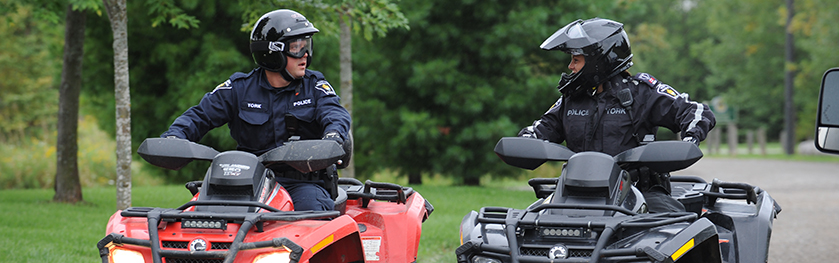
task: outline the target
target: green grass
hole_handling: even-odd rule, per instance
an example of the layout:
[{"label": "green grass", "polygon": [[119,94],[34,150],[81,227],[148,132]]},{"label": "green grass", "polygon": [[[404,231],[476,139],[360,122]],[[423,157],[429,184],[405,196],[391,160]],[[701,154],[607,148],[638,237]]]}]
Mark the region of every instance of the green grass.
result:
[{"label": "green grass", "polygon": [[[0,256],[0,262],[99,262],[96,244],[105,234],[105,227],[116,206],[116,189],[109,187],[84,188],[83,193],[86,203],[76,205],[51,202],[54,191],[46,189],[9,190],[0,190],[0,210],[4,213],[0,218]],[[424,185],[413,187],[434,205],[435,211],[423,225],[423,230],[418,258],[420,262],[454,262],[454,250],[460,245],[458,232],[461,219],[470,211],[485,206],[508,206],[516,208],[523,208],[536,200],[532,191],[521,189],[526,183],[510,188],[501,186],[477,187],[443,186]],[[177,207],[190,199],[189,192],[182,186],[145,186],[133,188],[132,206]]]},{"label": "green grass", "polygon": [[462,218],[472,210],[478,210],[482,207],[489,206],[497,206],[510,207],[522,209],[529,205],[536,200],[534,193],[530,190],[526,190],[519,188],[477,187],[435,186],[413,186],[421,194],[434,205],[435,211],[423,225],[423,229],[418,256],[418,262],[455,262],[454,250],[460,245],[459,236],[459,228]]},{"label": "green grass", "polygon": [[[82,190],[86,203],[76,205],[50,202],[55,192],[47,189],[7,190],[0,191],[0,208],[3,212],[0,222],[0,257],[0,262],[99,262],[96,244],[105,234],[105,227],[109,218],[115,210],[116,204],[115,198],[116,192],[114,188],[99,187]],[[158,186],[156,187],[134,187],[133,194],[134,206],[152,206],[175,207],[189,200],[189,193],[181,186]]]}]

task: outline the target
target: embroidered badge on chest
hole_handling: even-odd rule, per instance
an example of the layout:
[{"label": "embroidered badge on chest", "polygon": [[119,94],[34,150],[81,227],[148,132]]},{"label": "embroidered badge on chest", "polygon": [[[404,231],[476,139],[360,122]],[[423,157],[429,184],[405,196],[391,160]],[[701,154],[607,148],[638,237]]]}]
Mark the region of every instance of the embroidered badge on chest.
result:
[{"label": "embroidered badge on chest", "polygon": [[316,83],[315,87],[319,90],[323,92],[327,95],[336,95],[335,91],[329,83],[329,82],[325,80],[321,80]]}]

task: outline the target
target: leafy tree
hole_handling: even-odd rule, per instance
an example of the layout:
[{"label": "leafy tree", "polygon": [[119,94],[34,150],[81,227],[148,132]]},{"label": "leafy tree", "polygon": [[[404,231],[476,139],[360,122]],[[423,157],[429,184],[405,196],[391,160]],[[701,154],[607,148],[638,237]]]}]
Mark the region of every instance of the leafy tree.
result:
[{"label": "leafy tree", "polygon": [[[79,177],[77,155],[78,147],[76,142],[78,122],[79,92],[81,84],[81,67],[85,22],[84,9],[96,9],[96,1],[86,0],[75,0],[66,5],[64,50],[58,108],[58,132],[56,150],[57,161],[55,179],[55,195],[53,200],[63,202],[79,202],[83,200]],[[63,10],[60,3],[56,1],[37,1],[36,5],[41,6],[33,11],[36,18],[47,22],[43,24],[48,26],[58,24],[58,14]],[[29,8],[34,3],[27,3],[12,0],[2,2],[3,10]],[[42,107],[34,112],[48,112],[54,108],[48,107]],[[51,121],[50,117],[38,118],[42,121]],[[35,34],[35,38],[43,38],[42,34]],[[43,101],[32,105],[44,105]],[[14,101],[17,96],[10,96]],[[42,63],[32,63],[37,66]],[[26,116],[31,114],[20,114]]]},{"label": "leafy tree", "polygon": [[0,13],[4,14],[0,22],[0,44],[0,76],[3,80],[0,84],[0,107],[0,143],[9,144],[18,144],[29,138],[44,140],[56,126],[56,120],[54,115],[57,110],[57,104],[46,102],[57,101],[58,93],[55,84],[59,71],[61,40],[62,28],[53,23],[46,22],[36,6],[12,1],[0,1]]},{"label": "leafy tree", "polygon": [[462,178],[464,184],[477,185],[481,176],[491,172],[495,175],[511,174],[513,170],[499,161],[492,151],[496,141],[502,136],[515,136],[518,130],[534,121],[560,97],[554,88],[561,72],[566,71],[568,56],[561,52],[545,52],[538,48],[541,42],[562,26],[576,19],[594,17],[594,11],[610,13],[620,6],[612,1],[597,1],[584,3],[545,1],[440,1],[406,1],[401,8],[406,11],[411,30],[396,30],[383,40],[362,45],[364,57],[356,64],[365,70],[356,83],[365,88],[358,91],[362,101],[357,105],[356,132],[359,169],[366,171],[390,168],[407,175],[410,183],[420,183],[422,173],[438,173]]},{"label": "leafy tree", "polygon": [[[784,29],[777,11],[784,3],[768,4],[764,1],[744,0],[742,1],[701,1],[696,8],[706,19],[705,23],[709,33],[708,38],[695,44],[694,50],[702,53],[702,60],[710,71],[710,75],[705,79],[704,83],[725,94],[727,103],[740,107],[738,126],[752,129],[765,126],[772,137],[776,139],[783,126],[783,106],[784,38]],[[749,10],[749,16],[742,15],[742,10]]]},{"label": "leafy tree", "polygon": [[617,12],[617,20],[624,23],[631,42],[634,66],[629,70],[633,73],[644,72],[649,73],[683,93],[688,93],[693,100],[704,101],[709,101],[718,94],[714,86],[707,85],[704,80],[710,76],[709,68],[700,60],[708,54],[696,49],[695,44],[707,39],[713,39],[714,35],[709,33],[705,26],[705,18],[694,2],[677,0],[642,0],[623,7],[621,12]]},{"label": "leafy tree", "polygon": [[[328,34],[338,34],[339,38],[340,74],[340,84],[339,88],[343,106],[347,109],[352,116],[353,111],[352,60],[352,32],[361,33],[366,40],[370,41],[374,34],[384,38],[389,29],[401,27],[407,29],[407,20],[400,11],[398,6],[390,0],[328,0],[324,1],[243,1],[239,2],[249,11],[245,13],[246,20],[254,21],[265,12],[282,8],[297,10],[307,16],[309,20],[319,24],[324,21],[326,26],[321,30]],[[354,159],[351,159],[349,165],[340,173],[344,177],[355,177],[355,170]]]},{"label": "leafy tree", "polygon": [[[183,1],[177,6],[166,0],[151,0],[144,2],[133,1],[128,3],[126,8],[128,23],[131,27],[127,33],[132,47],[127,54],[127,59],[130,63],[132,94],[132,139],[134,146],[146,138],[159,136],[178,115],[198,101],[201,97],[236,71],[248,71],[252,62],[247,55],[247,34],[240,31],[242,24],[236,22],[239,15],[236,3],[221,1]],[[93,16],[88,31],[90,41],[86,45],[85,65],[86,93],[86,103],[96,109],[114,109],[114,90],[106,88],[113,85],[110,80],[101,76],[113,76],[113,64],[107,62],[111,57],[111,31],[102,17]],[[223,130],[211,132],[201,143],[224,149],[235,148],[235,144]],[[176,182],[200,178],[206,169],[196,164],[183,169],[181,173],[160,169],[163,173],[175,175],[171,179]],[[107,131],[116,132],[115,122],[106,121],[116,119],[115,111],[99,110],[91,112],[98,116]],[[164,9],[155,9],[162,5]]]},{"label": "leafy tree", "polygon": [[[318,48],[313,60],[313,69],[324,72],[328,76],[337,75],[338,65],[338,19],[332,15],[343,3],[371,8],[386,5],[389,1],[338,1],[327,3],[304,1],[287,1],[279,3],[271,1],[256,2],[250,1],[233,2],[219,1],[184,1],[175,6],[170,1],[156,0],[155,5],[164,5],[168,8],[178,8],[177,12],[156,11],[151,2],[145,4],[129,3],[128,14],[130,25],[137,25],[128,32],[133,47],[129,55],[132,66],[132,84],[135,88],[132,100],[133,109],[140,117],[134,120],[134,134],[139,136],[137,140],[159,136],[175,118],[234,72],[247,72],[254,68],[248,47],[248,37],[253,24],[263,13],[280,8],[288,8],[300,11],[316,24],[321,31],[316,40]],[[200,179],[207,166],[193,163],[180,171],[163,171],[172,182]],[[212,130],[201,142],[220,149],[233,149],[236,144],[230,137],[226,128]],[[180,19],[190,30],[148,27],[143,21],[176,21],[171,18],[159,19],[160,15],[167,16],[188,15],[193,19]],[[99,89],[96,84],[90,102],[104,108],[112,106],[108,96],[112,95],[111,91]],[[368,25],[356,27],[359,33],[385,34],[387,21],[370,21]],[[92,75],[108,74],[109,68],[103,67],[101,54],[90,55],[91,64],[98,64]],[[100,37],[106,32],[97,27],[91,34]],[[92,45],[92,50],[98,50],[105,45],[100,41]],[[103,119],[114,119],[112,113],[102,111]],[[379,16],[374,16],[367,18],[355,18],[361,21],[368,19],[386,19]],[[107,130],[114,130],[114,123],[106,123]],[[151,9],[153,13],[133,10]]]},{"label": "leafy tree", "polygon": [[[839,11],[835,8],[824,8],[834,5],[834,1],[822,0],[799,0],[794,2],[796,12],[791,30],[795,34],[796,46],[801,49],[798,53],[799,62],[788,66],[798,71],[795,82],[795,103],[799,108],[796,134],[800,139],[811,138],[815,133],[814,126],[818,104],[819,89],[822,76],[827,69],[839,66],[836,59],[835,43],[839,42],[839,28],[836,27],[831,18],[839,16]],[[786,13],[785,9],[781,9],[779,13]]]}]

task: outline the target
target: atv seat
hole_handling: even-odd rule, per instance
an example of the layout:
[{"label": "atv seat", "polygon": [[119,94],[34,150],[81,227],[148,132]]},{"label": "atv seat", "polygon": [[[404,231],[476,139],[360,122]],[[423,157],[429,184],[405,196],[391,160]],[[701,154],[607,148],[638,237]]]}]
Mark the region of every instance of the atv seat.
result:
[{"label": "atv seat", "polygon": [[346,210],[347,202],[347,195],[346,190],[340,187],[338,187],[337,191],[337,195],[334,199],[334,209],[335,211],[339,211],[341,215],[345,214]]}]

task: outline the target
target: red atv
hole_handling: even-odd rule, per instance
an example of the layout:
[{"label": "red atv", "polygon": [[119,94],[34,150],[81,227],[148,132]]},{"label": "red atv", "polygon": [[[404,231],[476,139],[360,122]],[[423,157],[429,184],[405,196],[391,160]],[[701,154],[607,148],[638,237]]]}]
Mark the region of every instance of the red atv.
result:
[{"label": "red atv", "polygon": [[[337,142],[326,140],[300,140],[288,142],[259,156],[240,151],[219,152],[209,147],[184,140],[169,138],[148,138],[140,145],[138,152],[143,159],[156,166],[177,170],[194,160],[212,161],[203,181],[190,182],[185,185],[193,194],[192,200],[177,208],[132,207],[113,214],[108,223],[105,237],[97,245],[103,262],[141,262],[168,263],[241,262],[256,263],[281,262],[415,262],[421,233],[421,224],[433,211],[431,204],[411,188],[388,183],[366,182],[348,178],[338,178],[334,164],[345,154]],[[292,202],[286,190],[276,182],[273,171],[267,165],[287,165],[304,173],[319,171],[326,187],[332,194],[335,204],[335,211],[294,211]]]}]

